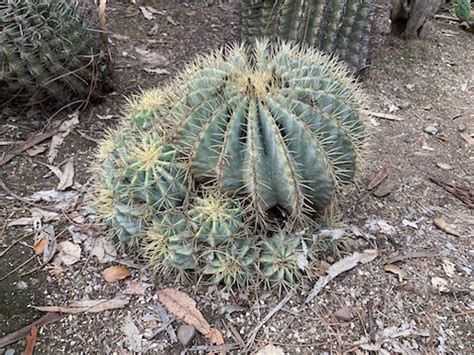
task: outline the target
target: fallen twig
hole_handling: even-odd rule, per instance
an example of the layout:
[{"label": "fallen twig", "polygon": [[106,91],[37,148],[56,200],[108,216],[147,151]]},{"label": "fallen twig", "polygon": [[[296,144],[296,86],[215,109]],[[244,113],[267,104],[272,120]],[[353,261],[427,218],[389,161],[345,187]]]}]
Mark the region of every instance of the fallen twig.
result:
[{"label": "fallen twig", "polygon": [[281,310],[286,303],[294,296],[295,292],[296,291],[291,291],[270,311],[269,311],[262,321],[257,325],[249,335],[248,338],[247,343],[246,341],[244,352],[248,352],[252,346],[255,341],[256,336],[261,328],[280,310]]},{"label": "fallen twig", "polygon": [[23,152],[28,149],[36,145],[60,132],[60,128],[56,128],[51,130],[38,134],[22,144],[18,148],[14,149],[9,153],[5,154],[5,155],[0,161],[0,167],[4,165]]},{"label": "fallen twig", "polygon": [[18,195],[7,187],[3,180],[0,177],[0,188],[2,189],[9,195],[17,200],[27,204],[31,206],[39,208],[45,210],[58,213],[62,213],[69,212],[69,210],[64,211],[50,206],[44,206],[36,203],[28,199]]},{"label": "fallen twig", "polygon": [[191,347],[186,350],[190,351],[195,351],[216,352],[226,352],[235,349],[239,347],[239,343],[229,343],[231,344],[215,345],[200,345]]},{"label": "fallen twig", "polygon": [[21,339],[30,334],[31,330],[33,326],[40,327],[53,323],[63,318],[64,315],[57,313],[50,312],[48,313],[38,320],[29,325],[28,325],[23,328],[19,330],[9,334],[1,338],[0,339],[0,348],[3,348],[10,344],[11,344]]},{"label": "fallen twig", "polygon": [[429,180],[441,187],[467,205],[471,208],[474,208],[474,190],[468,187],[454,185],[444,182],[433,177],[429,177]]},{"label": "fallen twig", "polygon": [[27,344],[24,353],[24,355],[33,355],[34,348],[36,343],[37,335],[38,331],[38,327],[33,325],[30,332],[26,337],[26,342]]},{"label": "fallen twig", "polygon": [[408,259],[415,258],[434,257],[438,256],[438,254],[434,252],[412,252],[414,253],[410,253],[403,255],[395,255],[391,256],[384,261],[384,264],[390,264]]},{"label": "fallen twig", "polygon": [[368,115],[378,118],[390,120],[395,121],[403,121],[404,119],[404,118],[394,115],[385,113],[377,112],[366,110],[362,110],[362,113]]},{"label": "fallen twig", "polygon": [[165,308],[161,304],[157,302],[153,309],[157,312],[161,320],[164,324],[168,324],[166,328],[167,333],[170,337],[172,343],[177,342],[177,337],[175,332],[172,326],[172,322]]}]

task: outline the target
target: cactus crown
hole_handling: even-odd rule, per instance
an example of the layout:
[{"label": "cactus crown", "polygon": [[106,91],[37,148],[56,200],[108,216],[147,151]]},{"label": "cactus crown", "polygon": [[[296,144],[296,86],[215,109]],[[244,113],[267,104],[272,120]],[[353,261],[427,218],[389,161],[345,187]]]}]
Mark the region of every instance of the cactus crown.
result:
[{"label": "cactus crown", "polygon": [[175,125],[174,140],[178,150],[189,158],[189,170],[198,182],[211,182],[219,191],[232,195],[239,195],[248,201],[249,209],[259,221],[266,221],[265,212],[275,206],[281,207],[296,221],[301,221],[311,214],[325,209],[340,185],[352,179],[365,136],[364,125],[358,112],[361,96],[357,85],[347,79],[345,69],[334,61],[309,48],[302,50],[287,44],[271,45],[267,40],[256,44],[250,53],[242,47],[233,47],[225,54],[219,53],[196,64],[176,86],[181,96],[170,112]]}]

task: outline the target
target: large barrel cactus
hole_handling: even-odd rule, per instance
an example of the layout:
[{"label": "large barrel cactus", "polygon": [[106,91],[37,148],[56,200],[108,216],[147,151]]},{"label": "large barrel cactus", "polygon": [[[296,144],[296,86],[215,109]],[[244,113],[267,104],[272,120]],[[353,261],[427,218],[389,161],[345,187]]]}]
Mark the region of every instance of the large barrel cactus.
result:
[{"label": "large barrel cactus", "polygon": [[49,100],[61,105],[76,101],[85,100],[95,95],[105,68],[103,55],[100,51],[97,31],[92,31],[91,26],[79,15],[77,10],[70,0],[9,0],[0,2],[0,104],[13,101],[34,104]]},{"label": "large barrel cactus", "polygon": [[266,211],[276,206],[285,210],[293,221],[303,221],[306,217],[322,211],[330,204],[339,187],[353,178],[365,137],[364,125],[358,111],[361,97],[358,86],[349,80],[343,67],[327,57],[311,49],[301,50],[286,44],[273,46],[266,42],[259,42],[251,53],[242,47],[234,48],[224,55],[218,54],[195,65],[177,85],[181,97],[170,113],[175,122],[174,142],[179,150],[188,157],[190,173],[199,182],[212,182],[217,190],[230,195],[241,196],[248,202],[249,209],[261,222],[266,220]]},{"label": "large barrel cactus", "polygon": [[242,19],[242,37],[247,40],[265,36],[272,39],[280,38],[310,45],[327,52],[336,54],[356,71],[366,66],[368,55],[370,24],[370,18],[373,8],[374,0],[243,0],[241,13]]},{"label": "large barrel cactus", "polygon": [[311,278],[316,247],[311,231],[318,229],[316,221],[333,203],[343,185],[350,182],[358,169],[366,136],[363,118],[359,113],[362,97],[359,87],[347,75],[348,71],[335,60],[312,49],[302,49],[294,45],[257,41],[250,51],[243,46],[230,47],[199,60],[168,87],[148,92],[132,102],[129,117],[102,142],[95,167],[98,177],[96,207],[112,235],[124,243],[137,246],[154,271],[164,275],[173,274],[187,277],[193,273],[213,283],[232,288],[262,283],[278,288],[301,287]]}]

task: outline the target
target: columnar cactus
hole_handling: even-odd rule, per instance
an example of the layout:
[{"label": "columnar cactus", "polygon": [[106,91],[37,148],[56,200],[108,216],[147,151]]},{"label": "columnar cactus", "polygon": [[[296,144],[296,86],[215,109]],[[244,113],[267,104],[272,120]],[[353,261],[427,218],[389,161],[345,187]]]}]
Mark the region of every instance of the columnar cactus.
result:
[{"label": "columnar cactus", "polygon": [[241,196],[249,203],[249,209],[260,221],[264,221],[266,211],[275,206],[283,207],[294,221],[302,221],[310,215],[324,210],[330,203],[341,185],[350,181],[354,176],[356,165],[365,137],[364,123],[358,112],[361,96],[357,85],[347,79],[345,70],[333,60],[311,49],[301,50],[286,44],[272,46],[267,42],[258,42],[250,53],[242,47],[231,48],[226,54],[218,54],[199,63],[186,74],[186,79],[177,84],[177,92],[182,93],[179,101],[171,110],[171,115],[175,122],[174,143],[179,151],[188,157],[190,172],[198,182],[212,182],[215,188],[224,193]]},{"label": "columnar cactus", "polygon": [[12,100],[21,100],[30,104],[36,103],[52,98],[60,104],[64,104],[71,100],[86,99],[94,95],[105,67],[104,59],[100,53],[98,39],[86,21],[81,18],[71,1],[63,0],[8,0],[0,3],[0,104]]},{"label": "columnar cactus", "polygon": [[242,11],[242,39],[251,40],[257,37],[268,37],[272,39],[277,38],[294,41],[312,46],[330,53],[334,53],[347,62],[353,70],[357,70],[365,66],[367,61],[370,25],[370,18],[374,2],[374,0],[243,0]]}]

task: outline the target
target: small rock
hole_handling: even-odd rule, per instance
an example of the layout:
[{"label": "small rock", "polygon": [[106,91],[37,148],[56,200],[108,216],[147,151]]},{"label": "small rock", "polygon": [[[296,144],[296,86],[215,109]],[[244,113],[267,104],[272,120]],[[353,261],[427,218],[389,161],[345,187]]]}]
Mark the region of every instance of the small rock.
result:
[{"label": "small rock", "polygon": [[466,126],[462,123],[460,123],[458,127],[458,129],[461,133],[462,132],[466,129]]},{"label": "small rock", "polygon": [[39,279],[35,278],[31,278],[30,281],[31,285],[35,286],[36,285],[40,282]]},{"label": "small rock", "polygon": [[186,347],[190,344],[195,335],[196,331],[195,327],[185,324],[179,327],[177,333],[177,337],[181,344]]},{"label": "small rock", "polygon": [[15,354],[15,350],[11,348],[8,348],[4,353],[4,355],[13,355]]},{"label": "small rock", "polygon": [[373,193],[374,196],[379,198],[384,197],[390,194],[395,188],[396,187],[394,183],[391,181],[387,179],[388,180],[384,180],[376,189]]},{"label": "small rock", "polygon": [[351,320],[352,318],[351,310],[349,307],[345,306],[340,309],[333,314],[336,319],[340,321],[346,322]]},{"label": "small rock", "polygon": [[433,126],[428,126],[423,130],[427,133],[431,135],[435,135],[439,132],[438,128],[437,128]]},{"label": "small rock", "polygon": [[23,290],[28,288],[28,284],[27,283],[23,281],[19,281],[16,286],[17,286],[18,289]]}]

